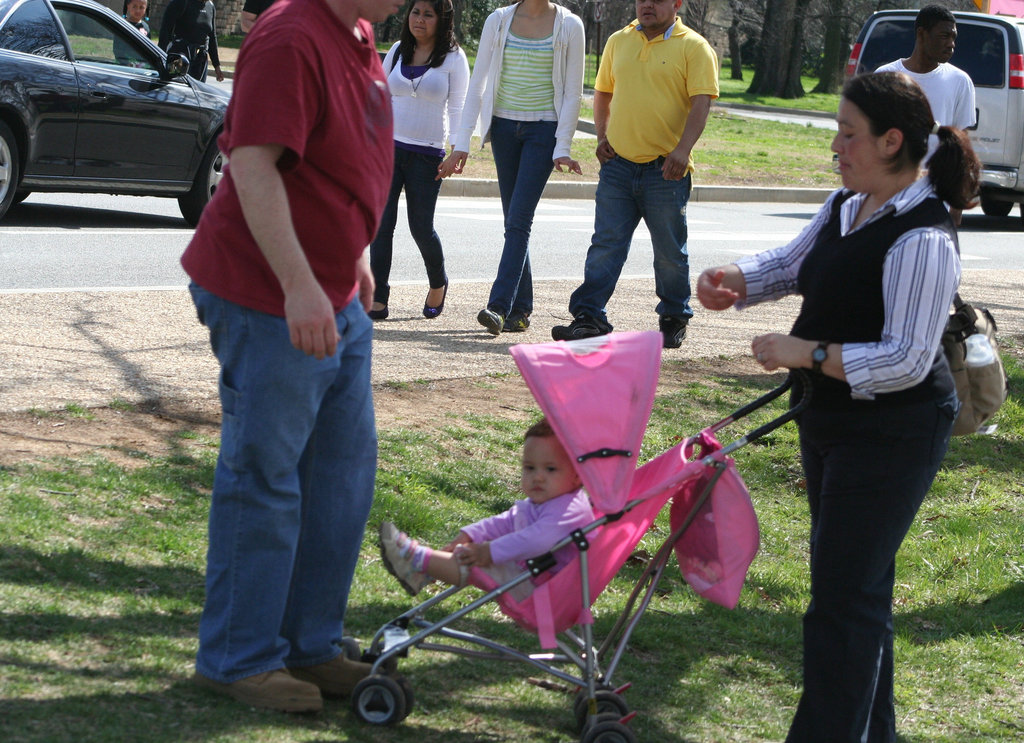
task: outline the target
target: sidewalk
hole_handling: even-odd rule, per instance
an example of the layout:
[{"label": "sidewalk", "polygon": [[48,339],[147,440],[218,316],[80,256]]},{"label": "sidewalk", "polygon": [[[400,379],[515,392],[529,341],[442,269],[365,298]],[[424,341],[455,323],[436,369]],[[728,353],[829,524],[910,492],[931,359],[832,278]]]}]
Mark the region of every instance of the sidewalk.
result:
[{"label": "sidewalk", "polygon": [[[154,399],[209,403],[216,398],[217,367],[186,290],[74,293],[0,294],[0,401],[0,412],[31,409],[57,410],[71,403],[87,407],[106,406],[117,400],[135,403]],[[511,344],[549,341],[551,326],[568,322],[567,300],[577,281],[537,281],[533,326],[525,333],[490,336],[476,323],[476,313],[485,303],[490,284],[453,282],[442,317],[428,321],[420,315],[426,285],[394,286],[391,301],[392,319],[375,324],[373,382],[377,385],[399,385],[445,379],[485,380],[491,375],[518,375],[508,349]],[[699,307],[682,348],[665,352],[662,359],[702,365],[726,357],[745,357],[753,335],[770,331],[787,332],[798,310],[798,298],[791,298],[745,311],[708,312]],[[964,296],[990,308],[998,321],[1001,336],[1024,335],[1024,271],[965,270],[961,289]],[[655,329],[653,280],[621,280],[609,306],[609,315],[618,331]]]}]

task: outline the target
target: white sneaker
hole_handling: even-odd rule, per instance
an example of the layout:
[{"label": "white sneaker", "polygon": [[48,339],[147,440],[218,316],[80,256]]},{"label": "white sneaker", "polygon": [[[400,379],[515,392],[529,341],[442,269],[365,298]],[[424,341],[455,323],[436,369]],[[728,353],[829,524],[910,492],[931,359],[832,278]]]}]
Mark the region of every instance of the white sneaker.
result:
[{"label": "white sneaker", "polygon": [[414,568],[410,557],[402,555],[399,545],[400,538],[404,536],[392,522],[383,522],[379,529],[380,551],[384,566],[397,580],[410,596],[415,596],[427,585],[434,581],[429,575]]}]

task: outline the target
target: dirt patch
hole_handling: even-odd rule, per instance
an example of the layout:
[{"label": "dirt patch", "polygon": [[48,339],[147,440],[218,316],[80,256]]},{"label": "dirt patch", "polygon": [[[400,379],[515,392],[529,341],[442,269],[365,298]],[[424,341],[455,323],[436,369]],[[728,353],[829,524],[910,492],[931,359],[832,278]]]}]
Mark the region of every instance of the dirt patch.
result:
[{"label": "dirt patch", "polygon": [[[194,447],[208,447],[219,438],[220,412],[217,402],[209,400],[169,401],[112,407],[74,408],[57,411],[0,412],[0,467],[62,457],[79,458],[95,455],[126,466],[135,466]],[[467,414],[527,420],[536,414],[537,404],[520,376],[506,375],[378,385],[374,391],[378,428],[382,430],[401,428],[436,430]],[[756,375],[759,369],[750,361],[742,359],[704,360],[700,363],[670,362],[663,365],[658,393],[672,392],[692,382],[707,381],[709,376]]]}]

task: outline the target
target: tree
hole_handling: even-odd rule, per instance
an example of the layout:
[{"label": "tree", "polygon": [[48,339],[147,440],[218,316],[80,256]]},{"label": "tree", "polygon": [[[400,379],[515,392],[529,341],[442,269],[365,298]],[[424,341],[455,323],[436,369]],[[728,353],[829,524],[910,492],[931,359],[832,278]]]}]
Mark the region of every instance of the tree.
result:
[{"label": "tree", "polygon": [[810,0],[767,0],[764,23],[754,75],[747,92],[756,95],[795,99],[804,95],[800,77],[803,63],[804,19]]}]

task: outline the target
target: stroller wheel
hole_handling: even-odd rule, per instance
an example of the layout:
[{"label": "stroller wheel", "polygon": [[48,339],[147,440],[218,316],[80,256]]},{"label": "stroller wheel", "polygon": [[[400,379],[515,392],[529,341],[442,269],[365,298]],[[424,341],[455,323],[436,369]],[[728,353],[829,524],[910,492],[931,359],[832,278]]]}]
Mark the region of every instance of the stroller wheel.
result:
[{"label": "stroller wheel", "polygon": [[403,718],[408,716],[413,710],[415,702],[412,686],[405,676],[401,675],[397,675],[392,677],[398,681],[399,685],[403,691],[405,704],[405,710]]},{"label": "stroller wheel", "polygon": [[638,739],[632,729],[617,720],[607,719],[598,722],[586,730],[581,737],[581,743],[638,743]]},{"label": "stroller wheel", "polygon": [[352,694],[352,707],[357,717],[364,722],[376,725],[391,725],[400,722],[407,715],[405,695],[401,685],[394,677],[377,675],[365,678],[357,684]]},{"label": "stroller wheel", "polygon": [[[596,709],[596,715],[614,714],[614,719],[617,720],[629,714],[630,710],[626,701],[623,696],[608,689],[600,689],[595,691]],[[573,707],[578,730],[583,730],[587,722],[588,716],[588,698],[586,689],[582,689],[576,696]]]},{"label": "stroller wheel", "polygon": [[341,639],[341,645],[343,654],[346,659],[354,661],[360,661],[362,658],[362,652],[358,642],[354,637],[346,636]]}]

